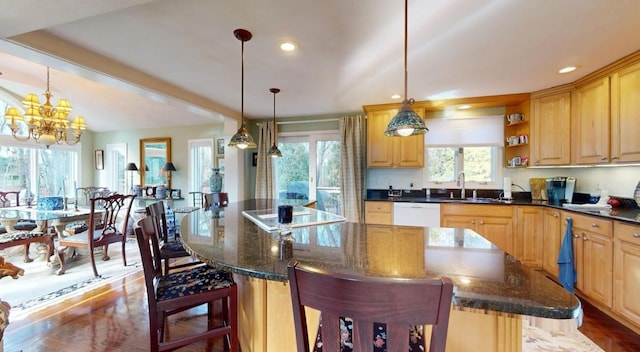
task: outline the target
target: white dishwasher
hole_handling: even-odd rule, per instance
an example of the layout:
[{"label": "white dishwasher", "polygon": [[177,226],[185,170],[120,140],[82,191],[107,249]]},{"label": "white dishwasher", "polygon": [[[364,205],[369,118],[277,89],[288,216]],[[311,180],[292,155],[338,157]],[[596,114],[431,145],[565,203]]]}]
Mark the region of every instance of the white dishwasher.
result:
[{"label": "white dishwasher", "polygon": [[394,202],[393,211],[393,224],[396,225],[433,227],[440,227],[440,203],[424,203],[402,202]]}]

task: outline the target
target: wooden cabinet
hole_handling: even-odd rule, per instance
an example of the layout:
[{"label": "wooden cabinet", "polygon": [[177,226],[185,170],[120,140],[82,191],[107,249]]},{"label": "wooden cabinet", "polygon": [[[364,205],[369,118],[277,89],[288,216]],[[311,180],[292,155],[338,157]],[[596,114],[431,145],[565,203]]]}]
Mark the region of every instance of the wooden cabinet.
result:
[{"label": "wooden cabinet", "polygon": [[543,255],[544,208],[536,206],[517,206],[515,209],[515,218],[516,224],[513,245],[513,255],[520,260],[526,265],[537,268],[542,267]]},{"label": "wooden cabinet", "polygon": [[396,275],[400,275],[408,277],[416,277],[424,272],[425,254],[425,228],[404,226],[397,226],[393,227],[372,225],[367,227],[367,238],[370,240],[366,242],[367,252],[367,261],[368,265],[366,270],[367,274],[381,276]]},{"label": "wooden cabinet", "polygon": [[640,99],[637,98],[640,96],[640,63],[636,63],[620,70],[611,76],[611,162],[636,162],[640,161],[640,140],[637,136],[637,132],[640,131]]},{"label": "wooden cabinet", "polygon": [[[417,135],[405,137],[386,137],[384,133],[390,120],[397,114],[398,109],[387,109],[383,110],[367,110],[367,166],[371,168],[420,168],[424,166],[424,135]],[[413,109],[420,117],[424,118],[424,109]]]},{"label": "wooden cabinet", "polygon": [[614,224],[614,290],[614,303],[613,310],[639,327],[640,327],[640,301],[637,296],[640,291],[640,226],[615,221]]},{"label": "wooden cabinet", "polygon": [[564,235],[563,231],[562,223],[564,220],[560,215],[560,210],[546,208],[548,209],[544,209],[543,248],[543,264],[542,262],[543,269],[554,277],[558,278],[559,267],[557,262],[562,241]]},{"label": "wooden cabinet", "polygon": [[[505,120],[504,136],[505,138],[505,159],[506,167],[521,167],[528,166],[528,162],[530,153],[530,113],[530,101],[528,100],[516,106],[509,106],[505,107],[505,112],[506,116],[513,114],[522,114],[524,118],[520,121],[509,121],[506,117]],[[515,157],[519,157],[522,162],[520,165],[513,165],[509,162]],[[513,137],[518,138],[518,142],[514,143],[508,141]]]},{"label": "wooden cabinet", "polygon": [[391,225],[393,222],[393,202],[379,201],[365,201],[365,223],[370,224],[378,224]]},{"label": "wooden cabinet", "polygon": [[564,86],[552,89],[532,94],[531,144],[531,166],[558,165],[569,165],[571,162],[570,146],[571,146],[570,132],[571,124],[571,86]]},{"label": "wooden cabinet", "polygon": [[[612,221],[585,215],[563,211],[561,217],[574,219],[572,228],[574,259],[577,275],[576,288],[590,298],[608,308],[612,308],[613,284],[613,243],[612,239],[613,227]],[[563,225],[563,234],[566,230],[566,221]]]},{"label": "wooden cabinet", "polygon": [[[572,118],[572,122],[571,135],[573,139],[574,151],[574,164],[592,164],[605,163],[609,162],[610,152],[610,81],[608,76],[578,87],[577,85],[574,96],[575,108]],[[565,134],[566,138],[570,134]]]},{"label": "wooden cabinet", "polygon": [[441,226],[446,227],[468,228],[478,233],[508,253],[512,253],[513,247],[513,208],[509,205],[491,205],[461,204],[441,203]]}]

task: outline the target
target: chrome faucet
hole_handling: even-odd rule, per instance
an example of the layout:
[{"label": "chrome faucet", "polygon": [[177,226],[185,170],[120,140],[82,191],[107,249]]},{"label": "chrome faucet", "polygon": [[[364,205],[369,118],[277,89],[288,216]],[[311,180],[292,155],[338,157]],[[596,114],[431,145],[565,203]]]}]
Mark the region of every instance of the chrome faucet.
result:
[{"label": "chrome faucet", "polygon": [[465,198],[465,175],[464,171],[460,171],[458,174],[457,181],[457,186],[461,188],[461,191],[460,198],[463,199]]}]

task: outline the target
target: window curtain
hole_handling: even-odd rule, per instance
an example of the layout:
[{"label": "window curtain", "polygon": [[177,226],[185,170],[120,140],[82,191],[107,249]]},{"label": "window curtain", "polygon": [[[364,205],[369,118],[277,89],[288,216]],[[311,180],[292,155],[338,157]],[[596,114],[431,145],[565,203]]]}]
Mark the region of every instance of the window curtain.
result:
[{"label": "window curtain", "polygon": [[275,198],[274,190],[275,182],[275,172],[272,160],[267,154],[274,142],[276,133],[276,126],[273,121],[264,122],[259,125],[259,129],[257,157],[257,164],[255,192],[255,199],[271,199]]},{"label": "window curtain", "polygon": [[366,142],[366,120],[365,116],[359,115],[354,116],[346,116],[340,119],[340,135],[341,143],[340,168],[341,202],[344,215],[348,222],[364,222],[363,209],[365,170]]}]

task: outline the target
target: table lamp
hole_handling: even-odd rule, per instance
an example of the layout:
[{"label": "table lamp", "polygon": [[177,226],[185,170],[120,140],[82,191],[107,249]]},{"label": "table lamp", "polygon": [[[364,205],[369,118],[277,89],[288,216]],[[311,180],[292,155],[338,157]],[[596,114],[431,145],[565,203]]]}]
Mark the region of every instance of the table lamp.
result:
[{"label": "table lamp", "polygon": [[164,165],[163,169],[166,173],[166,180],[167,186],[169,189],[171,174],[172,171],[177,171],[176,167],[175,166],[172,162],[168,162]]},{"label": "table lamp", "polygon": [[128,163],[126,166],[125,170],[131,172],[130,177],[130,183],[131,191],[133,194],[133,173],[136,171],[138,171],[138,168],[136,164],[134,163]]}]

